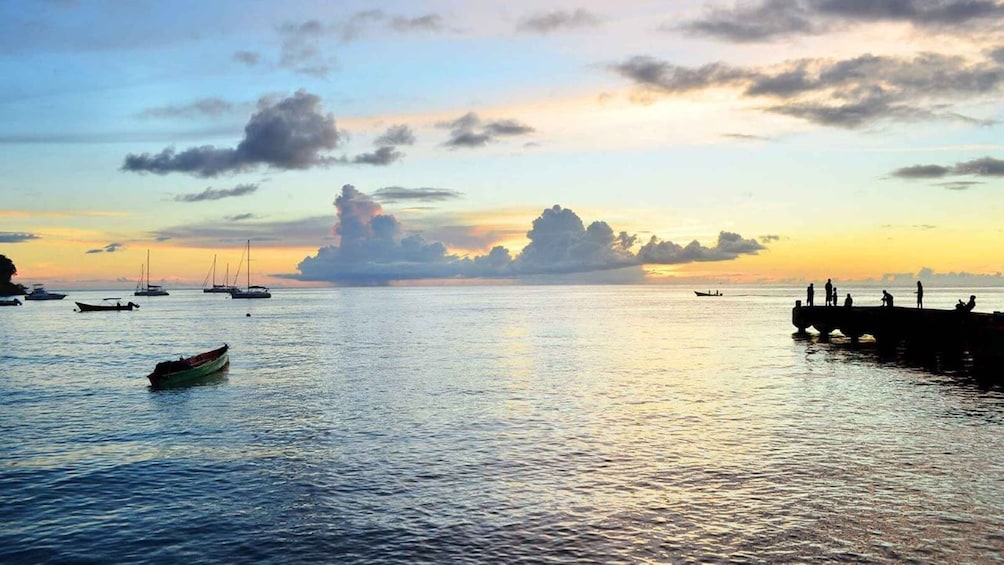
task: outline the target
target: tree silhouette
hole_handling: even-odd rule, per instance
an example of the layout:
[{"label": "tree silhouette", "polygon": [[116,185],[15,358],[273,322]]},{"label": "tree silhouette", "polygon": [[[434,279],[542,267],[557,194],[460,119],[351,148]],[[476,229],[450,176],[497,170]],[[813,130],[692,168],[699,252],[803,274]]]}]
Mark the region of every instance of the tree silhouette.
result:
[{"label": "tree silhouette", "polygon": [[6,283],[10,283],[12,277],[17,274],[17,270],[12,260],[4,255],[0,254],[0,282]]}]

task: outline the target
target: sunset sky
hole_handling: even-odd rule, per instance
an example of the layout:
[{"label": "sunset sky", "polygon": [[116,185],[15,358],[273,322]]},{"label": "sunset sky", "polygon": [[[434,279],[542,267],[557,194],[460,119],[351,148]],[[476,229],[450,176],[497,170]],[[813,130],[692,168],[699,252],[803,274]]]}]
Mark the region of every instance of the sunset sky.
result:
[{"label": "sunset sky", "polygon": [[465,280],[530,281],[540,278],[633,282],[705,279],[740,283],[872,278],[919,271],[992,275],[1004,270],[1004,2],[986,0],[820,0],[552,2],[104,1],[0,2],[0,145],[0,252],[14,260],[22,284],[45,282],[52,288],[132,287],[150,250],[152,278],[171,287],[200,286],[216,254],[219,283],[228,264],[233,276],[246,241],[252,240],[252,282],[281,286]]}]

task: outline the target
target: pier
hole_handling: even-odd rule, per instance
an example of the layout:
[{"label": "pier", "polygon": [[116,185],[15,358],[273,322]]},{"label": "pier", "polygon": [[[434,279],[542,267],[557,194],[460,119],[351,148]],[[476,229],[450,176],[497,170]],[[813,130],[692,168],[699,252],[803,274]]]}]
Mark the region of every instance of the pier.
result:
[{"label": "pier", "polygon": [[926,356],[959,359],[966,355],[971,357],[974,371],[986,374],[1004,375],[1004,313],[998,312],[991,314],[954,310],[925,309],[901,307],[858,307],[802,306],[801,301],[796,301],[792,314],[792,323],[802,335],[810,326],[818,332],[821,339],[828,339],[830,334],[836,330],[856,343],[863,335],[873,336],[880,350],[893,351],[903,346],[908,353]]}]

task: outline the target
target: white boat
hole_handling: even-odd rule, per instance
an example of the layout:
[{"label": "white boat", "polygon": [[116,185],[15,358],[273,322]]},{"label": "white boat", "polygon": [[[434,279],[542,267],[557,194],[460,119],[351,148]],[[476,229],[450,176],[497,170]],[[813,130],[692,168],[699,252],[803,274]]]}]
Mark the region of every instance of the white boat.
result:
[{"label": "white boat", "polygon": [[152,285],[149,281],[149,272],[150,262],[148,249],[146,267],[146,279],[144,285],[142,266],[140,279],[137,283],[136,289],[134,293],[135,296],[167,296],[170,294],[165,290],[164,290],[162,285]]},{"label": "white boat", "polygon": [[250,239],[247,243],[246,254],[248,267],[247,270],[247,286],[245,290],[234,287],[230,292],[231,298],[240,299],[260,299],[271,298],[269,288],[263,286],[250,284]]},{"label": "white boat", "polygon": [[43,284],[34,284],[31,292],[25,295],[25,300],[60,300],[66,297],[66,294],[49,292],[45,289]]},{"label": "white boat", "polygon": [[[238,288],[234,286],[223,284],[216,284],[216,278],[215,274],[216,270],[216,255],[214,255],[214,260],[210,271],[203,283],[203,293],[231,293]],[[229,265],[228,263],[226,274],[225,281],[229,279]],[[212,286],[207,286],[211,275],[212,279]]]}]

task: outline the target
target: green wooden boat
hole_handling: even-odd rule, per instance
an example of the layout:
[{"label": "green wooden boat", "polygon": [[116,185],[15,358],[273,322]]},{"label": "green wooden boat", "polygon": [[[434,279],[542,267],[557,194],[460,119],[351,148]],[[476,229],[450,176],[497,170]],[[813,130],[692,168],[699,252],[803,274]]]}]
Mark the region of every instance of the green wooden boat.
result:
[{"label": "green wooden boat", "polygon": [[162,388],[174,385],[184,384],[219,371],[227,367],[229,363],[229,358],[228,354],[229,346],[225,344],[220,348],[189,357],[176,360],[161,362],[157,364],[154,371],[147,376],[153,388]]}]

